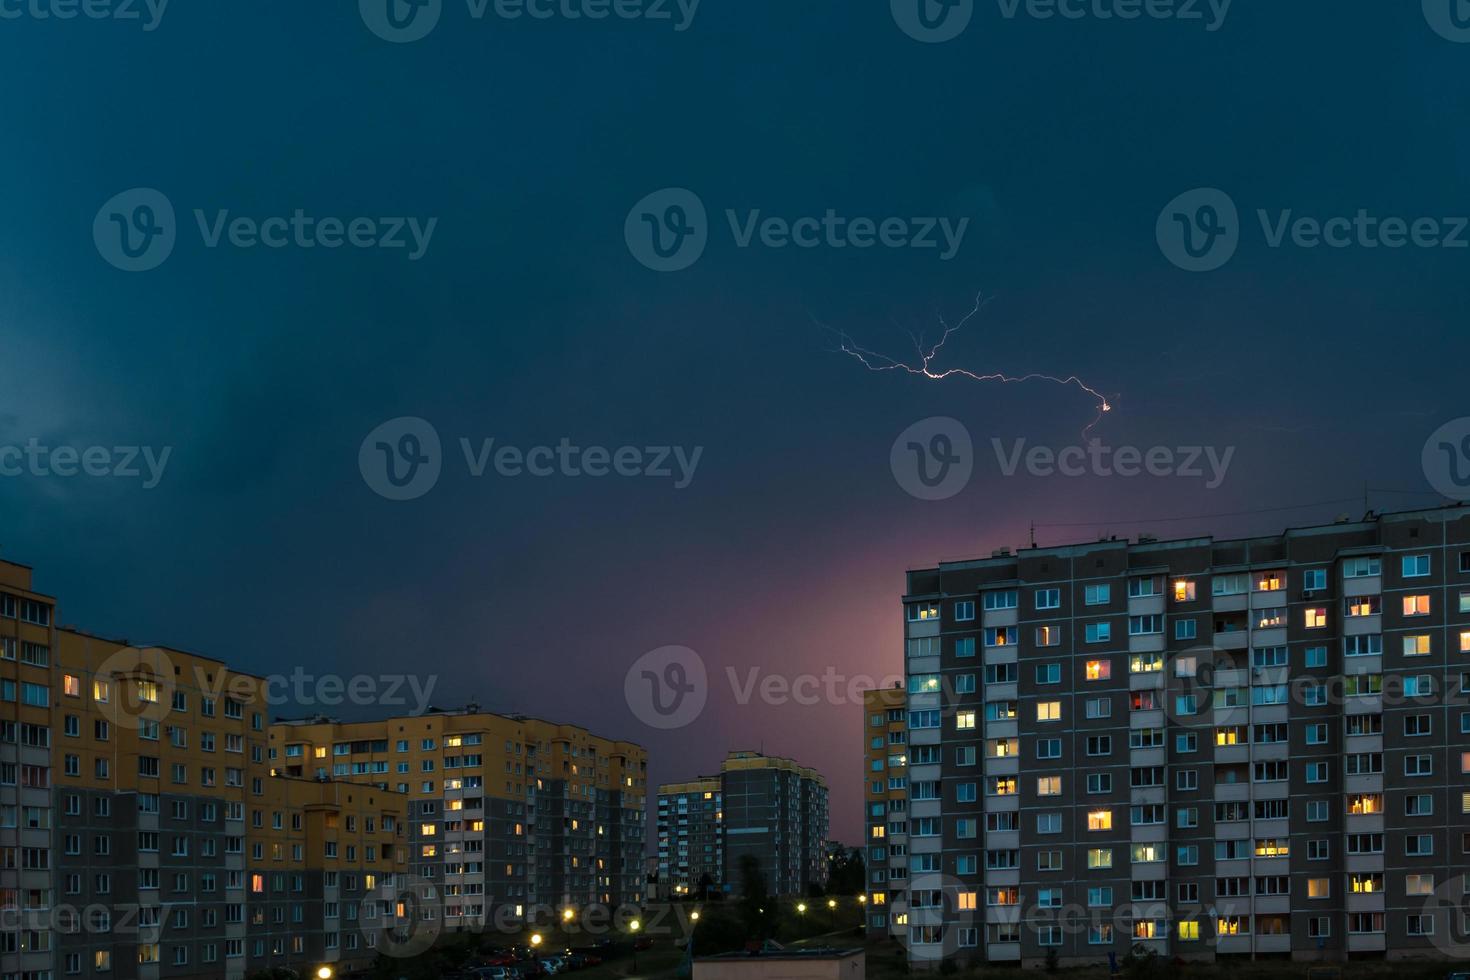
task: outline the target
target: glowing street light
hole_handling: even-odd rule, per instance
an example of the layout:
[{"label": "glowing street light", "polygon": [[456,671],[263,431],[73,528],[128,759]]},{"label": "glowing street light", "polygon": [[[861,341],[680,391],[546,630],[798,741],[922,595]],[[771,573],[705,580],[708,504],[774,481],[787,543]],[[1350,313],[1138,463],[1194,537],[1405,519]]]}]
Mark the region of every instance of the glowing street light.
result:
[{"label": "glowing street light", "polygon": [[837,906],[837,901],[834,899],[829,899],[827,903],[829,909],[835,909]]},{"label": "glowing street light", "polygon": [[692,911],[690,916],[691,920],[697,922],[700,918],[700,912],[697,910]]},{"label": "glowing street light", "polygon": [[565,908],[562,915],[564,921],[569,922],[576,918],[576,913],[574,909],[570,908]]},{"label": "glowing street light", "polygon": [[807,907],[805,903],[798,903],[797,908],[798,913],[803,914],[807,911]]},{"label": "glowing street light", "polygon": [[320,980],[331,980],[334,974],[332,967],[327,965],[323,965],[316,971],[315,976]]},{"label": "glowing street light", "polygon": [[538,932],[530,937],[530,944],[534,947],[538,947],[543,943],[543,938]]}]

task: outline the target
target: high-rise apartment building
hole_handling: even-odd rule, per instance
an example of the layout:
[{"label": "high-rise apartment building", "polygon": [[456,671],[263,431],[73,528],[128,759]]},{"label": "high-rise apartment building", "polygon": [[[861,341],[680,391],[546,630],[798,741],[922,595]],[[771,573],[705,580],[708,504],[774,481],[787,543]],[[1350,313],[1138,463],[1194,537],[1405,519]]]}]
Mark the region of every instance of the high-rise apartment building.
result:
[{"label": "high-rise apartment building", "polygon": [[1063,962],[1125,953],[1138,942],[1171,957],[1285,956],[1304,958],[1435,956],[1465,935],[1470,832],[1470,509],[1458,507],[1381,515],[1243,540],[1108,540],[953,562],[910,573],[904,598],[909,732],[909,939],[911,959],[922,965],[944,958],[1037,962],[1054,949]]},{"label": "high-rise apartment building", "polygon": [[0,933],[0,976],[42,978],[54,971],[54,931],[49,917],[55,891],[52,870],[54,856],[51,743],[52,730],[51,693],[53,682],[52,652],[56,647],[55,600],[33,590],[31,569],[0,560],[0,908],[10,921]]},{"label": "high-rise apartment building", "polygon": [[615,907],[640,904],[644,895],[646,752],[639,745],[598,737],[584,729],[526,717],[486,713],[471,705],[468,709],[347,724],[323,718],[275,723],[270,729],[271,764],[288,775],[342,780],[392,789],[408,797],[407,839],[411,874],[436,886],[443,903],[443,925],[450,931],[473,931],[525,921],[537,912],[575,910],[591,905]]},{"label": "high-rise apartment building", "polygon": [[865,837],[864,860],[868,879],[866,893],[869,936],[906,937],[908,920],[908,761],[906,693],[902,687],[872,689],[864,693],[865,791]]},{"label": "high-rise apartment building", "polygon": [[[769,894],[801,895],[812,885],[824,885],[827,879],[828,790],[822,775],[794,761],[751,751],[732,751],[722,763],[720,776],[660,786],[657,828],[661,883],[672,891],[687,879],[696,888],[709,860],[706,845],[713,845],[717,871],[709,874],[726,892],[740,893],[743,858],[755,859]],[[694,804],[718,803],[711,826],[709,809],[694,817]],[[700,848],[680,850],[679,842],[687,836],[692,842],[697,832]]]},{"label": "high-rise apartment building", "polygon": [[723,856],[724,850],[722,785],[719,777],[704,777],[690,782],[659,785],[657,796],[657,871],[659,882],[671,897],[702,894],[702,889],[723,890]]},{"label": "high-rise apartment building", "polygon": [[59,976],[126,978],[238,978],[274,966],[312,974],[325,965],[339,972],[368,968],[384,931],[401,929],[395,892],[404,869],[403,796],[353,785],[272,777],[268,764],[266,710],[260,678],[233,671],[217,660],[163,648],[142,649],[55,626],[55,602],[32,592],[30,569],[0,561],[0,904],[9,925],[0,942],[0,976],[44,980]]}]

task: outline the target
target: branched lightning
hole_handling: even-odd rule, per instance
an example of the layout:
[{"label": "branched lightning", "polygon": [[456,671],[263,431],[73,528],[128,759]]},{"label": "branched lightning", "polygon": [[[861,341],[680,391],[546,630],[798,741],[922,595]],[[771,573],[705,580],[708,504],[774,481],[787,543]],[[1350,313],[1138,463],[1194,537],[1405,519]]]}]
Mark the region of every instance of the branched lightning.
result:
[{"label": "branched lightning", "polygon": [[939,382],[957,376],[979,382],[1020,383],[1032,381],[1043,381],[1065,386],[1074,386],[1096,399],[1097,415],[1083,430],[1084,438],[1113,407],[1105,396],[1075,375],[1064,377],[1036,372],[1018,376],[996,373],[982,374],[956,367],[939,370],[932,365],[951,336],[960,331],[978,314],[984,305],[983,296],[977,295],[974,307],[952,326],[939,317],[942,334],[937,342],[926,349],[923,333],[916,335],[908,331],[918,357],[918,363],[905,362],[858,345],[848,334],[817,321],[817,325],[837,338],[840,351],[854,358],[871,372],[900,371]]}]

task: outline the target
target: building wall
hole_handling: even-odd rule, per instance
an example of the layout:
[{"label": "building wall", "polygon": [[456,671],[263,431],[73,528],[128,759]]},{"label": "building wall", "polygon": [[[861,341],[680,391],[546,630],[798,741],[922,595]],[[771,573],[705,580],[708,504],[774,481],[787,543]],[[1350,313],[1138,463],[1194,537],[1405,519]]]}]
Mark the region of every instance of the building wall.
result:
[{"label": "building wall", "polygon": [[864,772],[865,838],[864,857],[867,876],[868,929],[875,935],[907,936],[908,830],[908,761],[906,694],[901,687],[865,691],[863,725],[865,764]]},{"label": "building wall", "polygon": [[30,569],[0,561],[0,752],[0,808],[0,904],[20,912],[21,927],[0,941],[0,974],[128,978],[241,977],[255,969],[282,965],[305,973],[329,962],[344,970],[369,966],[379,926],[359,918],[373,887],[391,895],[406,867],[402,840],[404,799],[398,794],[333,783],[272,778],[267,757],[267,728],[260,680],[209,658],[162,648],[141,649],[56,626],[55,603],[30,591]]},{"label": "building wall", "polygon": [[723,855],[724,838],[722,785],[719,777],[709,777],[686,783],[666,784],[658,787],[657,839],[659,880],[674,896],[695,893],[706,874],[717,890],[724,882]]},{"label": "building wall", "polygon": [[646,752],[638,745],[598,737],[581,728],[522,717],[468,711],[344,724],[326,720],[274,724],[270,733],[272,762],[288,775],[313,774],[391,788],[409,797],[408,839],[412,874],[442,888],[445,927],[451,931],[484,929],[487,923],[520,921],[535,909],[636,904],[642,901],[645,842]]},{"label": "building wall", "polygon": [[0,892],[22,912],[22,928],[0,936],[0,973],[54,970],[55,935],[47,911],[55,893],[50,869],[55,851],[52,791],[50,688],[56,648],[55,599],[33,591],[31,569],[0,560],[0,806],[15,814],[15,820],[0,821]]},{"label": "building wall", "polygon": [[[1249,540],[1113,541],[1028,551],[910,573],[905,619],[910,721],[911,956],[1038,960],[1054,941],[1061,958],[1095,960],[1140,941],[1170,955],[1434,956],[1464,910],[1435,906],[1424,889],[1447,889],[1459,902],[1467,853],[1463,814],[1470,813],[1470,715],[1460,691],[1470,679],[1470,515],[1453,508],[1393,515]],[[1099,928],[1050,930],[1055,915],[1040,900],[1096,910]],[[1404,678],[1426,691],[1404,696]]]},{"label": "building wall", "polygon": [[828,824],[827,786],[819,774],[790,760],[771,757],[752,752],[732,752],[723,763],[721,777],[724,812],[724,879],[738,891],[741,882],[740,865],[745,855],[756,858],[771,893],[781,895],[804,894],[810,884],[825,885],[827,871],[825,853]]}]

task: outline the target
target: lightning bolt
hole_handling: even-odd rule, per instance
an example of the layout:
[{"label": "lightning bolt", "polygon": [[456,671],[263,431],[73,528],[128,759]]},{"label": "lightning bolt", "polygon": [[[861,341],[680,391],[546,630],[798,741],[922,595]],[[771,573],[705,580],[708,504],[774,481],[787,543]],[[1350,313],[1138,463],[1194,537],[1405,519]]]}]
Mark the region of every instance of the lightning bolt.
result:
[{"label": "lightning bolt", "polygon": [[981,295],[977,295],[974,307],[951,327],[941,315],[938,319],[943,331],[939,340],[929,348],[924,347],[924,334],[915,335],[908,331],[918,357],[917,363],[902,361],[858,345],[846,332],[837,330],[818,321],[817,325],[837,338],[840,352],[849,355],[874,372],[898,371],[936,381],[943,381],[953,377],[960,377],[983,383],[1022,383],[1036,381],[1048,382],[1063,386],[1075,386],[1095,399],[1097,412],[1092,421],[1082,430],[1084,438],[1113,408],[1106,396],[1075,375],[1064,377],[1035,372],[1014,377],[1000,372],[984,374],[956,367],[939,370],[932,365],[951,336],[963,330],[985,305]]}]

